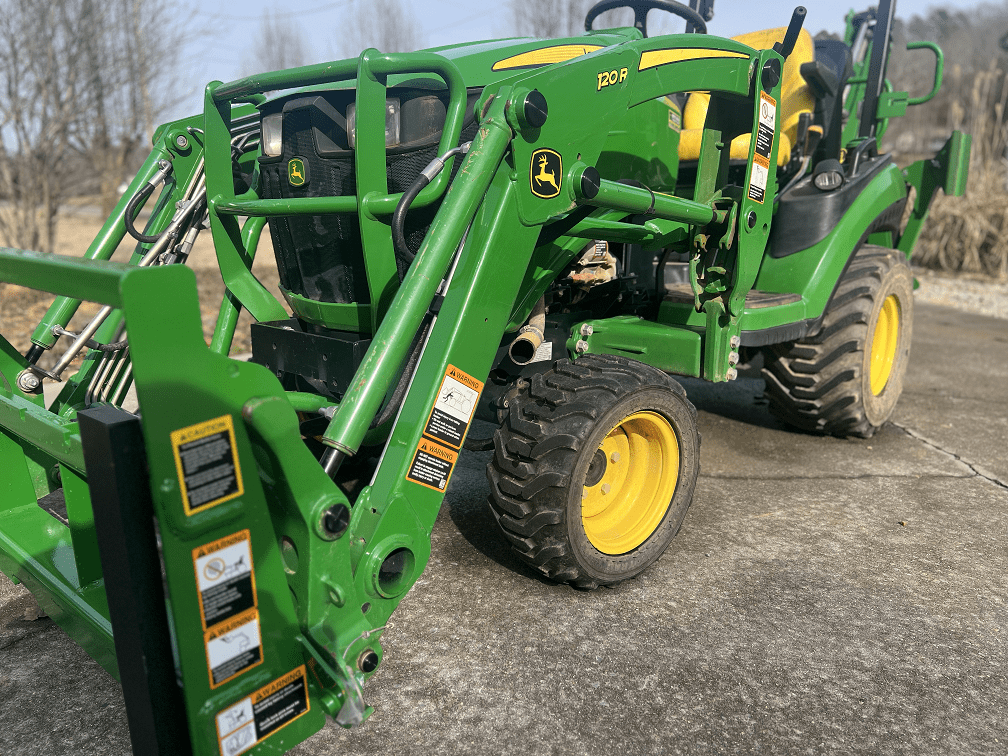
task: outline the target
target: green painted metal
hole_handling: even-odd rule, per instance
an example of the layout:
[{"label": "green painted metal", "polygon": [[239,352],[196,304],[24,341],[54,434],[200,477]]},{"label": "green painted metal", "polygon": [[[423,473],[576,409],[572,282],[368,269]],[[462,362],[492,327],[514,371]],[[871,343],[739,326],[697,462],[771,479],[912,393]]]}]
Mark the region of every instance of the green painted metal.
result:
[{"label": "green painted metal", "polygon": [[[247,753],[281,753],[322,727],[325,714],[358,723],[370,713],[362,687],[382,655],[381,638],[391,614],[430,560],[430,534],[447,486],[418,484],[408,476],[445,374],[453,370],[485,382],[505,333],[516,330],[591,240],[622,242],[688,256],[693,303],[620,301],[602,316],[570,310],[569,357],[590,353],[625,355],[674,373],[721,381],[733,378],[735,337],[820,317],[850,256],[875,219],[915,187],[919,196],[898,248],[909,254],[936,190],[960,194],[965,184],[970,138],[956,133],[935,160],[880,171],[823,242],[778,259],[767,253],[778,176],[770,169],[762,202],[752,196],[764,67],[783,63],[779,54],[711,36],[675,35],[645,39],[633,28],[561,40],[501,40],[393,56],[369,49],[354,59],[208,84],[202,114],[158,129],[154,150],[127,195],[154,174],[158,158],[173,162],[172,179],[156,201],[148,233],[166,228],[187,188],[205,170],[210,228],[226,290],[210,347],[203,340],[194,275],[182,266],[136,267],[151,245],[138,245],[129,265],[106,262],[122,237],[123,200],[82,260],[0,249],[0,280],[47,291],[59,297],[32,338],[50,348],[52,325],[66,324],[81,299],[115,308],[95,338],[110,342],[125,319],[148,464],[151,494],[162,543],[170,621],[195,754],[219,754],[217,714],[304,664],[310,709]],[[77,422],[101,356],[91,350],[49,411],[15,385],[26,359],[0,341],[0,570],[29,586],[51,617],[114,675],[117,668]],[[241,307],[259,321],[287,320],[287,311],[250,272],[259,237],[269,217],[356,213],[361,232],[369,302],[333,303],[282,292],[293,313],[307,322],[371,337],[371,345],[341,401],[306,392],[286,391],[267,368],[227,358]],[[261,186],[238,195],[233,178],[232,130],[275,90],[353,89],[356,104],[355,195],[277,200],[260,196]],[[388,88],[419,77],[449,94],[439,153],[456,146],[473,88],[480,128],[450,186],[451,163],[420,194],[413,207],[442,203],[403,282],[399,283],[388,220],[402,195],[389,192],[383,118]],[[193,551],[246,531],[255,578],[262,662],[214,687],[210,678]],[[242,487],[240,495],[195,511],[186,509],[171,435],[212,420],[231,424]],[[321,440],[348,454],[379,444],[382,455],[370,483],[351,500],[329,477],[301,435],[300,420],[322,412],[332,418]],[[712,94],[696,166],[679,165],[679,104],[668,95],[694,91]],[[370,429],[439,290],[436,315],[396,420]],[[752,290],[800,293],[799,302],[771,308],[745,308],[746,295]],[[40,508],[36,501],[61,487],[66,497],[69,527]],[[532,128],[521,104],[535,89],[548,101],[548,120]],[[728,144],[748,132],[751,148],[744,166],[730,164]],[[911,100],[896,92],[880,105],[881,128]],[[351,507],[347,531],[330,533],[326,514]],[[583,192],[580,179],[589,166],[602,176],[597,194]],[[400,575],[390,578],[381,568],[392,554],[403,555]],[[864,91],[856,77],[846,106],[853,112]],[[769,76],[767,94],[780,104],[780,85]],[[254,169],[259,156],[254,151],[240,158],[243,169]],[[780,133],[774,133],[768,162],[775,166]],[[867,238],[892,245],[890,233]]]},{"label": "green painted metal", "polygon": [[929,213],[931,203],[939,187],[947,196],[960,196],[965,192],[972,140],[970,135],[966,135],[956,130],[934,159],[917,161],[906,168],[903,173],[907,184],[916,187],[917,193],[910,218],[897,246],[909,258]]},{"label": "green painted metal", "polygon": [[[617,316],[611,318],[585,321],[576,325],[566,346],[571,354],[585,353],[618,355],[637,360],[674,374],[696,377],[700,377],[702,360],[702,335],[696,331],[664,325],[633,316]],[[582,351],[577,349],[579,341],[586,345]]]}]

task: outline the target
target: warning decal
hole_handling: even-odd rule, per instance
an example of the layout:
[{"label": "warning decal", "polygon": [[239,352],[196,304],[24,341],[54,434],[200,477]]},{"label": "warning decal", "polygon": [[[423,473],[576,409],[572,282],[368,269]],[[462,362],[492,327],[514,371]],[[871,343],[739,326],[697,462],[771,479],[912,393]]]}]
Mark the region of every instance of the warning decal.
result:
[{"label": "warning decal", "polygon": [[438,395],[423,432],[430,438],[455,448],[460,449],[484,384],[450,364],[444,376]]},{"label": "warning decal", "polygon": [[258,612],[254,609],[225,623],[218,624],[205,634],[205,643],[211,688],[215,688],[242,673],[260,664],[263,660]]},{"label": "warning decal", "polygon": [[764,92],[760,92],[760,107],[756,141],[748,195],[750,199],[760,203],[764,203],[771,162],[771,155],[773,146],[776,118],[776,101]]},{"label": "warning decal", "polygon": [[243,487],[237,452],[233,422],[231,415],[224,416],[174,431],[170,435],[185,511],[188,516],[242,495]]},{"label": "warning decal", "polygon": [[407,475],[407,479],[438,491],[445,490],[457,457],[457,452],[427,439],[422,438],[418,445],[411,465]]},{"label": "warning decal", "polygon": [[204,629],[237,616],[257,605],[249,530],[245,529],[232,535],[204,545],[193,550],[193,560],[200,601],[200,610]]},{"label": "warning decal", "polygon": [[235,756],[245,752],[277,730],[309,711],[305,666],[301,666],[220,712],[216,717],[221,756]]}]

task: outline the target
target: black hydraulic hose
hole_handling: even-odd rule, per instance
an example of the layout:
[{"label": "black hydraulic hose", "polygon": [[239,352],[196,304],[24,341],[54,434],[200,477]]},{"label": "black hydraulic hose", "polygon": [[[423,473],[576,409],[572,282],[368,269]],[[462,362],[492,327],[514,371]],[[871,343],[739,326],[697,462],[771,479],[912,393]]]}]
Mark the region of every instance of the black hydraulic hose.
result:
[{"label": "black hydraulic hose", "polygon": [[417,178],[403,194],[393,214],[391,229],[394,251],[397,258],[405,262],[407,267],[411,264],[415,257],[414,253],[410,250],[406,241],[404,230],[406,215],[409,210],[410,206],[419,194],[440,172],[449,158],[457,154],[466,155],[472,142],[467,142],[457,147],[453,148],[431,161],[420,173]]},{"label": "black hydraulic hose", "polygon": [[410,206],[420,192],[430,183],[430,179],[422,172],[405,192],[397,205],[392,217],[392,223],[391,227],[393,243],[396,257],[410,265],[415,257],[414,253],[409,249],[404,232],[405,218]]},{"label": "black hydraulic hose", "polygon": [[135,216],[139,209],[151,194],[159,183],[166,178],[171,169],[171,164],[163,159],[159,164],[161,170],[135,194],[127,205],[124,215],[124,222],[126,230],[137,241],[150,244],[156,242],[161,235],[146,235],[137,231],[134,225]]},{"label": "black hydraulic hose", "polygon": [[411,349],[398,382],[391,396],[382,409],[372,422],[370,428],[374,429],[394,418],[405,396],[409,383],[421,356],[423,346],[433,321],[433,314],[428,312],[425,316],[411,346]]}]

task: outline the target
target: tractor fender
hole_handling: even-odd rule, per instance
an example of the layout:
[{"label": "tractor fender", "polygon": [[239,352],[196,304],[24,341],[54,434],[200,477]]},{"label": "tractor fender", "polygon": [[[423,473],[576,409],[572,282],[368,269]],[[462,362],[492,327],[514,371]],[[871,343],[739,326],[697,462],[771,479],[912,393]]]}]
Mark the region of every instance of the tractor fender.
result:
[{"label": "tractor fender", "polygon": [[[817,321],[822,315],[852,255],[871,235],[881,232],[891,232],[887,246],[893,246],[893,241],[898,232],[901,217],[907,196],[906,180],[896,165],[889,161],[861,191],[825,237],[811,246],[781,257],[775,257],[771,254],[764,255],[754,286],[757,290],[772,292],[792,292],[801,294],[805,305],[806,321]],[[813,324],[809,332],[816,330]]]}]

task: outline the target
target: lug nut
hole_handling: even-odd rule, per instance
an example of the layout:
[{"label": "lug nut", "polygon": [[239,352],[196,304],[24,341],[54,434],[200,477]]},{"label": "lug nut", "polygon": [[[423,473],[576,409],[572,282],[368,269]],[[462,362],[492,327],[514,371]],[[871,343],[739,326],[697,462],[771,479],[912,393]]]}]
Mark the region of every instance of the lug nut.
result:
[{"label": "lug nut", "polygon": [[358,660],[358,668],[366,674],[373,672],[377,667],[379,663],[378,656],[373,649],[368,649],[362,653]]},{"label": "lug nut", "polygon": [[737,376],[737,372],[734,368],[730,368],[726,374],[726,380],[731,381],[736,380]]},{"label": "lug nut", "polygon": [[607,483],[604,483],[601,487],[601,492],[603,495],[607,495],[611,490],[611,485]]},{"label": "lug nut", "polygon": [[729,365],[734,366],[738,364],[739,358],[739,354],[733,351],[728,355],[728,359]]},{"label": "lug nut", "polygon": [[589,324],[582,324],[580,330],[581,335],[585,337],[591,336],[593,333],[593,326]]},{"label": "lug nut", "polygon": [[322,523],[325,531],[336,539],[340,538],[346,531],[348,527],[350,518],[350,512],[347,506],[343,504],[338,504],[329,508],[324,514]]},{"label": "lug nut", "polygon": [[615,464],[619,462],[620,458],[620,454],[617,452],[613,452],[610,458],[612,463]]},{"label": "lug nut", "polygon": [[736,335],[731,337],[729,341],[729,346],[730,344],[731,349],[736,350],[740,347],[740,337]]},{"label": "lug nut", "polygon": [[575,346],[575,351],[580,354],[586,352],[589,347],[588,342],[582,339],[577,342]]}]

